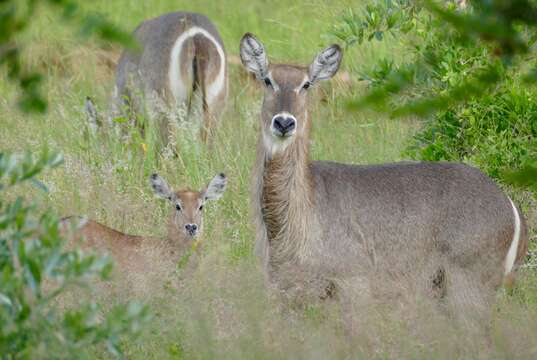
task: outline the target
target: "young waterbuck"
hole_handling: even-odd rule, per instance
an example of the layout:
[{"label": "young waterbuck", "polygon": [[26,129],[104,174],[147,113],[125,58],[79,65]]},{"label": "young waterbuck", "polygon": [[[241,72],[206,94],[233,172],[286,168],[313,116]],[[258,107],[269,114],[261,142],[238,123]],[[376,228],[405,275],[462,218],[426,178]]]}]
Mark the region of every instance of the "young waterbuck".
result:
[{"label": "young waterbuck", "polygon": [[251,34],[245,34],[241,41],[240,52],[243,65],[259,79],[265,88],[253,181],[252,200],[257,234],[256,251],[262,260],[269,282],[284,294],[324,298],[342,294],[351,286],[359,295],[372,294],[384,281],[395,280],[392,284],[400,284],[403,279],[427,298],[437,298],[459,310],[465,305],[487,305],[505,276],[511,276],[523,260],[527,249],[527,232],[524,220],[517,208],[492,180],[475,168],[459,163],[411,162],[364,166],[309,160],[311,119],[308,109],[308,91],[320,81],[331,78],[339,69],[343,51],[335,44],[318,53],[309,67],[269,63],[264,46]]},{"label": "young waterbuck", "polygon": [[[116,87],[114,95],[115,114],[128,104],[133,111],[140,112],[146,106],[153,110],[162,102],[172,109],[185,105],[190,109],[193,94],[198,90],[201,97],[204,120],[202,128],[202,139],[206,140],[223,110],[227,94],[228,82],[226,55],[223,42],[214,24],[206,17],[200,14],[183,12],[174,12],[145,21],[138,26],[132,35],[141,44],[142,50],[137,52],[125,51],[122,55],[117,66]],[[161,115],[159,127],[162,140],[166,143],[168,138],[168,120]]]},{"label": "young waterbuck", "polygon": [[148,282],[164,277],[162,270],[174,270],[183,256],[198,247],[198,240],[203,230],[203,207],[208,200],[218,200],[223,194],[226,187],[227,180],[224,174],[219,174],[213,178],[206,188],[199,191],[187,189],[172,191],[166,181],[156,173],[150,177],[150,182],[154,192],[158,196],[169,201],[172,208],[167,227],[167,237],[163,239],[152,237],[128,235],[118,231],[92,220],[85,221],[79,217],[67,217],[62,220],[63,228],[67,233],[73,220],[79,221],[79,227],[72,236],[73,241],[85,240],[79,243],[83,248],[92,249],[109,254],[115,260],[119,274],[124,278],[137,284],[132,285],[143,289]]}]

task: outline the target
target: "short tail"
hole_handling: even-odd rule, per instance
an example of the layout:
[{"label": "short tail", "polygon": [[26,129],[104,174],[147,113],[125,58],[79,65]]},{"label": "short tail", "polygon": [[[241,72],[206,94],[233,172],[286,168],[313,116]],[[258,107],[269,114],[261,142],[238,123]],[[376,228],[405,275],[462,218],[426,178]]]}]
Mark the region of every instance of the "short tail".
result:
[{"label": "short tail", "polygon": [[526,224],[518,209],[511,199],[509,199],[513,212],[514,226],[513,237],[505,258],[504,265],[504,272],[505,284],[511,286],[513,285],[515,276],[514,275],[517,268],[524,260],[527,250],[528,243],[527,234],[527,229]]}]

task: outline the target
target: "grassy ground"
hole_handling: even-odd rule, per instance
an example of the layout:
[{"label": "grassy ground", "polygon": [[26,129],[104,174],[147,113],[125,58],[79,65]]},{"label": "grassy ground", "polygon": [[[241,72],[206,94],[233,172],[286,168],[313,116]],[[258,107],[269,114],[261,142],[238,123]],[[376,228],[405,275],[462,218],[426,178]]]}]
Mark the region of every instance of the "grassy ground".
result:
[{"label": "grassy ground", "polygon": [[[228,107],[217,132],[214,150],[210,152],[198,142],[190,126],[181,126],[175,131],[179,158],[154,154],[152,140],[135,139],[127,145],[114,137],[88,135],[83,110],[84,96],[92,95],[101,111],[105,110],[113,79],[113,67],[121,49],[105,44],[85,43],[67,26],[58,22],[55,14],[44,11],[35,21],[24,40],[32,44],[26,48],[25,55],[30,64],[43,70],[49,77],[45,88],[51,108],[45,117],[20,114],[13,106],[15,91],[4,79],[0,78],[0,149],[18,150],[50,147],[63,153],[66,160],[64,167],[46,174],[43,180],[51,190],[47,195],[30,188],[24,189],[62,216],[69,214],[84,214],[122,231],[138,234],[164,235],[168,206],[154,197],[148,185],[148,175],[156,170],[175,187],[201,188],[218,172],[224,171],[229,176],[229,188],[222,201],[207,206],[202,261],[198,270],[187,279],[183,291],[177,292],[160,288],[153,291],[144,299],[153,305],[154,319],[140,342],[124,341],[128,358],[310,358],[343,357],[351,353],[363,357],[452,358],[454,348],[458,357],[480,357],[482,348],[440,321],[429,324],[426,310],[418,311],[423,331],[416,332],[414,319],[385,316],[382,311],[366,310],[369,325],[376,324],[351,346],[342,334],[336,309],[309,308],[289,314],[280,312],[275,302],[266,296],[261,276],[251,255],[254,237],[248,214],[250,172],[253,162],[261,95],[256,86],[241,74],[241,69],[232,66]],[[109,1],[83,2],[84,10],[101,12],[129,31],[144,19],[174,10],[188,10],[205,13],[217,24],[229,53],[237,55],[239,39],[245,31],[253,32],[266,44],[270,56],[281,61],[306,62],[331,41],[328,32],[337,15],[354,2],[306,1],[177,1],[165,0],[137,3],[125,0]],[[377,163],[399,160],[408,138],[419,125],[415,120],[392,120],[374,113],[348,113],[343,108],[343,98],[361,91],[360,87],[333,82],[325,87],[325,100],[314,106],[313,158],[353,163]],[[537,353],[536,342],[528,336],[537,332],[537,283],[529,271],[512,297],[502,296],[490,351],[496,357],[530,357]],[[356,48],[345,54],[343,69],[353,74],[388,53],[397,53],[397,44],[388,41]],[[440,339],[424,340],[426,332],[445,334]],[[149,146],[148,152],[142,151],[142,142]]]}]

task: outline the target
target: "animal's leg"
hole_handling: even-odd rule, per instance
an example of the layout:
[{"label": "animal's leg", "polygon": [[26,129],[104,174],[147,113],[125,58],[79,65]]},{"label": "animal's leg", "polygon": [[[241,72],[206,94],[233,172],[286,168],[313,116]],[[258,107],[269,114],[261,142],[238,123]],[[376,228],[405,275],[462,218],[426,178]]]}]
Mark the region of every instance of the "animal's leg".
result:
[{"label": "animal's leg", "polygon": [[449,315],[455,321],[455,325],[461,328],[470,335],[477,335],[476,338],[486,339],[490,334],[490,328],[492,316],[492,307],[494,300],[495,291],[487,283],[482,281],[477,272],[471,270],[456,268],[446,269],[446,283],[445,297]]}]

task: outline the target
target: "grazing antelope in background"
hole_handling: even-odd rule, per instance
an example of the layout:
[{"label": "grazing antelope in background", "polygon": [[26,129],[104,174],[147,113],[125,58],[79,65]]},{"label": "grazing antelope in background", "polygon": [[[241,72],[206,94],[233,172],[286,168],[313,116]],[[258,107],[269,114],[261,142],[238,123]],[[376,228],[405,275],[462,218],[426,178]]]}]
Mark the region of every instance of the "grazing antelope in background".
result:
[{"label": "grazing antelope in background", "polygon": [[429,297],[438,297],[458,311],[465,306],[480,306],[489,304],[504,277],[510,277],[522,262],[527,250],[527,229],[522,215],[513,203],[492,180],[477,169],[460,163],[411,162],[361,166],[309,159],[311,119],[308,109],[308,92],[311,87],[335,75],[341,63],[342,51],[338,45],[330,46],[318,54],[308,67],[283,64],[270,64],[264,47],[252,34],[246,33],[240,42],[240,53],[243,65],[259,79],[265,88],[255,166],[253,176],[252,202],[257,234],[256,251],[262,260],[269,282],[285,294],[294,292],[302,297],[324,298],[345,293],[344,286],[356,286],[360,294],[365,294],[385,279],[410,279],[412,285]]},{"label": "grazing antelope in background", "polygon": [[[206,140],[223,110],[227,94],[228,82],[226,55],[223,42],[214,24],[204,15],[185,12],[174,12],[145,21],[139,25],[132,35],[141,45],[143,49],[139,52],[125,51],[119,60],[116,76],[116,87],[114,94],[115,114],[128,103],[135,111],[142,112],[144,99],[150,108],[156,106],[150,97],[156,97],[173,109],[184,104],[190,109],[191,100],[195,91],[199,90],[202,102],[204,121],[202,128],[202,140]],[[159,118],[160,135],[165,145],[168,140],[168,120]]]},{"label": "grazing antelope in background", "polygon": [[[118,231],[92,220],[84,221],[77,217],[67,217],[62,220],[63,230],[67,232],[69,223],[76,218],[81,223],[81,227],[75,230],[73,238],[76,242],[82,238],[86,240],[81,244],[83,248],[93,249],[110,254],[115,261],[119,272],[122,276],[139,278],[152,273],[158,278],[164,276],[161,272],[163,263],[167,269],[175,269],[182,256],[188,253],[189,249],[195,250],[198,246],[198,238],[203,230],[203,207],[208,200],[217,200],[222,196],[226,188],[227,180],[224,174],[220,174],[214,177],[205,189],[198,191],[186,189],[173,192],[166,181],[157,174],[153,174],[150,179],[151,185],[155,194],[160,197],[170,201],[172,208],[167,227],[168,233],[166,239],[161,239],[154,237],[128,235]],[[144,284],[138,284],[143,288]]]}]

